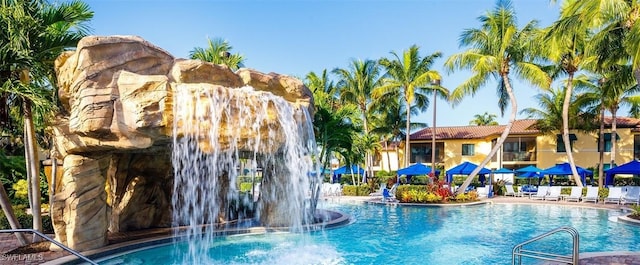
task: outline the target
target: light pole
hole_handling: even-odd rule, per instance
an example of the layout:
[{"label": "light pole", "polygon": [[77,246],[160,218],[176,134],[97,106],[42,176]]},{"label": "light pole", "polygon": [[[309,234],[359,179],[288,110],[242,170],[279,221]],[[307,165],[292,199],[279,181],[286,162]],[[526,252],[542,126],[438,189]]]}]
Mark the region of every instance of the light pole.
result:
[{"label": "light pole", "polygon": [[431,176],[435,178],[435,174],[436,144],[436,103],[437,89],[440,85],[440,79],[436,79],[432,81],[433,95],[433,118],[431,131],[432,133],[432,137],[431,158]]}]

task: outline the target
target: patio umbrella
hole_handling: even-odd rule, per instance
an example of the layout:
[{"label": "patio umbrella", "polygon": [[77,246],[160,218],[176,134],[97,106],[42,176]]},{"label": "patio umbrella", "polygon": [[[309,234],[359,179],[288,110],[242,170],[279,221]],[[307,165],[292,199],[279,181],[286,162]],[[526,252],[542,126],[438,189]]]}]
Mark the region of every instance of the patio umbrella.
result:
[{"label": "patio umbrella", "polygon": [[517,173],[522,173],[535,172],[539,172],[543,170],[532,165],[530,165],[528,166],[523,168],[517,169],[514,171]]},{"label": "patio umbrella", "polygon": [[614,176],[616,174],[627,174],[640,175],[640,161],[636,160],[633,160],[629,162],[616,167],[605,170],[606,174],[605,183],[605,185],[611,185],[615,182],[613,182]]},{"label": "patio umbrella", "polygon": [[512,183],[513,181],[514,171],[510,169],[504,168],[500,168],[500,169],[493,171],[494,176],[496,181],[502,180],[508,183]]},{"label": "patio umbrella", "polygon": [[531,179],[536,178],[538,179],[538,183],[539,182],[542,176],[537,172],[525,172],[517,175],[516,178],[525,178],[529,179],[529,185],[531,185]]},{"label": "patio umbrella", "polygon": [[[568,176],[572,175],[572,170],[571,172],[570,164],[565,162],[546,169],[545,169],[539,173],[542,175],[557,175]],[[576,166],[577,173],[581,177],[582,183],[586,183],[586,177],[587,175],[592,176],[593,172],[591,171],[578,166]]]},{"label": "patio umbrella", "polygon": [[[407,177],[407,183],[411,183],[410,182],[412,176],[421,175],[426,175],[432,172],[432,168],[425,165],[421,163],[417,163],[415,164],[398,170],[397,172],[398,176],[402,175],[406,175]],[[440,172],[439,170],[435,170],[436,177],[437,176],[439,176]]]},{"label": "patio umbrella", "polygon": [[[452,168],[446,171],[447,181],[450,182],[452,181],[453,175],[469,175],[474,169],[478,167],[479,166],[470,162],[465,162]],[[486,168],[482,168],[479,172],[478,174],[490,174],[491,172],[492,171]]]},{"label": "patio umbrella", "polygon": [[[431,173],[432,168],[421,163],[417,163],[415,164],[398,170],[397,173],[400,175],[406,175],[410,176],[417,175],[426,175],[430,173]],[[441,171],[437,170],[435,172],[438,176],[440,172]]]}]

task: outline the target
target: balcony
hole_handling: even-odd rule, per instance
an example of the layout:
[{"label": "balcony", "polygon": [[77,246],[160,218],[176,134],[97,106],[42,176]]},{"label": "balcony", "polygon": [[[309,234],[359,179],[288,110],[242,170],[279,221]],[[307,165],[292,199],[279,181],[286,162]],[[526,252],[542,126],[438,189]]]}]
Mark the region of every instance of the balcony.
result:
[{"label": "balcony", "polygon": [[535,152],[503,152],[502,162],[511,162],[530,161],[535,161],[537,160]]}]

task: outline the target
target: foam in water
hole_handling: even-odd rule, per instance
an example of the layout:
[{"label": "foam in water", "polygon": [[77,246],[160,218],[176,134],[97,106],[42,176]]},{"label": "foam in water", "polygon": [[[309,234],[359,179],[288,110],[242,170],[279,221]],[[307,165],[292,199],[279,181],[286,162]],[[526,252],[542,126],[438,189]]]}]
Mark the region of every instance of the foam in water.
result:
[{"label": "foam in water", "polygon": [[[180,235],[189,242],[188,249],[175,250],[185,264],[209,264],[214,263],[207,253],[213,241],[214,234],[222,228],[211,225],[223,223],[227,220],[251,218],[255,220],[268,220],[285,223],[293,231],[301,231],[304,224],[311,220],[305,203],[311,183],[307,172],[315,172],[311,154],[316,150],[311,121],[306,107],[297,109],[283,99],[268,92],[256,91],[250,87],[227,90],[219,89],[213,86],[204,85],[198,89],[182,86],[175,88],[173,96],[174,112],[172,161],[175,175],[173,194],[173,216],[174,226],[186,226],[186,231]],[[246,166],[252,169],[256,169],[262,165],[262,182],[260,186],[260,199],[255,203],[247,196],[241,196],[237,189],[240,170]],[[251,170],[252,177],[256,177],[255,171]]]}]

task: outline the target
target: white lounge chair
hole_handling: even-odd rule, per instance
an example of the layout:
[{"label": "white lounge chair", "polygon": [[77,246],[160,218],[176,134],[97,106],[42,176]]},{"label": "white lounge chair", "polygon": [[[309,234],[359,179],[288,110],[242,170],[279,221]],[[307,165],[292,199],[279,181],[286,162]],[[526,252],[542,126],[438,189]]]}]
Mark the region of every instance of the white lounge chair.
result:
[{"label": "white lounge chair", "polygon": [[621,201],[621,204],[633,204],[640,205],[640,187],[636,186],[629,186],[624,194]]},{"label": "white lounge chair", "polygon": [[548,195],[544,196],[544,200],[548,200],[559,201],[561,197],[561,191],[562,187],[560,186],[551,186],[553,187],[549,187]]},{"label": "white lounge chair", "polygon": [[505,184],[506,191],[504,195],[507,196],[512,196],[516,197],[517,195],[517,194],[514,189],[512,185],[507,184],[506,186]]},{"label": "white lounge chair", "polygon": [[385,184],[384,182],[380,184],[379,190],[376,191],[369,194],[369,196],[382,196],[383,190],[386,189],[386,182]]},{"label": "white lounge chair", "polygon": [[565,198],[565,201],[573,201],[577,202],[581,201],[583,188],[581,187],[576,186],[572,186],[570,195]]},{"label": "white lounge chair", "polygon": [[539,186],[537,191],[536,194],[531,195],[530,197],[531,199],[540,200],[544,200],[545,196],[547,196],[550,186]]},{"label": "white lounge chair", "polygon": [[333,183],[332,185],[331,183],[329,190],[329,194],[332,196],[342,196],[342,187],[340,183]]},{"label": "white lounge chair", "polygon": [[592,201],[595,203],[597,203],[599,199],[599,187],[589,186],[588,185],[586,195],[582,198],[582,202],[587,202]]},{"label": "white lounge chair", "polygon": [[604,199],[604,203],[606,204],[608,202],[619,204],[620,204],[621,200],[623,196],[622,191],[622,187],[610,187],[608,196]]}]

